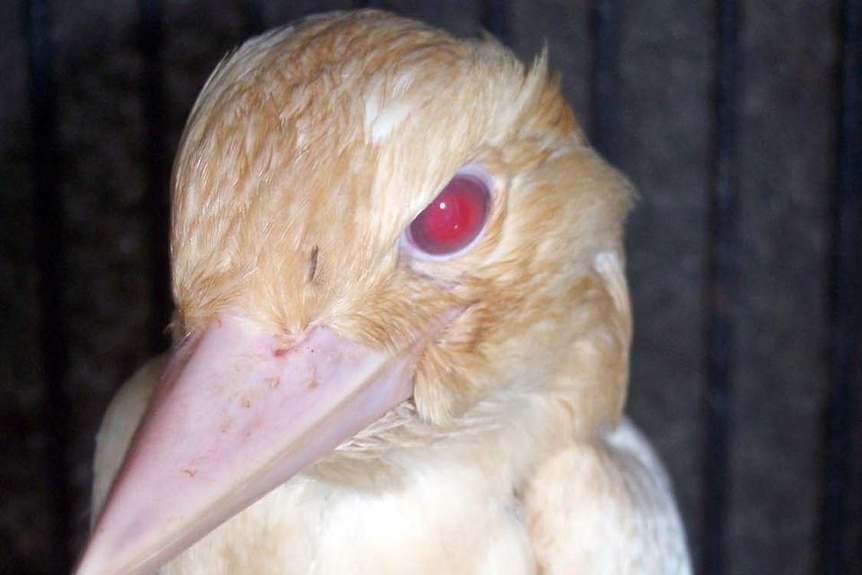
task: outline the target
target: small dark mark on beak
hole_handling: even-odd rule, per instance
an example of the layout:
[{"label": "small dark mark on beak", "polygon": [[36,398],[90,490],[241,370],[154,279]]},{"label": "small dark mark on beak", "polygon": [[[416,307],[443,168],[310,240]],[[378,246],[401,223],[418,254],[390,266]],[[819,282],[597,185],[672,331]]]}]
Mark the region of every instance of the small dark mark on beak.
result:
[{"label": "small dark mark on beak", "polygon": [[311,252],[309,268],[309,272],[307,278],[308,282],[313,282],[315,278],[317,268],[318,260],[318,254],[319,250],[318,246],[314,246]]}]

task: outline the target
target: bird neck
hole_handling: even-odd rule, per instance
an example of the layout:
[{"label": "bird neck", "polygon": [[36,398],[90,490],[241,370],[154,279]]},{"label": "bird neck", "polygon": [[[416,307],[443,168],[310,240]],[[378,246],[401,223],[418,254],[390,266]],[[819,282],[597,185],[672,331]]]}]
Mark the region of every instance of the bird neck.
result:
[{"label": "bird neck", "polygon": [[562,404],[541,397],[516,400],[487,400],[447,426],[437,426],[422,422],[411,404],[403,404],[306,471],[307,476],[332,485],[376,492],[384,492],[402,488],[418,476],[455,475],[462,477],[465,482],[485,482],[486,488],[508,494],[515,493],[543,457],[574,441],[571,415]]}]

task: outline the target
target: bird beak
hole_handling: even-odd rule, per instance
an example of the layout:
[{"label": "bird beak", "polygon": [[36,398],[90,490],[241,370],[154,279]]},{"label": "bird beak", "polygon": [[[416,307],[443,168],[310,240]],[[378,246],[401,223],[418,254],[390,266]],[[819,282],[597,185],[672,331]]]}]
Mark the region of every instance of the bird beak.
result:
[{"label": "bird beak", "polygon": [[183,551],[224,521],[335,448],[412,395],[414,368],[427,343],[441,331],[435,328],[400,353],[369,348],[336,335],[328,328],[315,326],[294,340],[264,332],[238,316],[223,315],[200,334],[189,337],[175,352],[153,395],[76,572],[80,575],[136,574],[152,571]]}]

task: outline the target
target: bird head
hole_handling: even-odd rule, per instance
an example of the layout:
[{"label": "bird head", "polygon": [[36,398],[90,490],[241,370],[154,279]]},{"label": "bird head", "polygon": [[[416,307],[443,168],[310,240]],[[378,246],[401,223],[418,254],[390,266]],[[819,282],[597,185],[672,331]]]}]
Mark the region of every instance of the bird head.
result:
[{"label": "bird head", "polygon": [[319,16],[250,40],[224,60],[208,80],[190,116],[173,169],[171,249],[176,345],[105,505],[78,573],[139,572],[154,568],[299,471],[348,484],[375,467],[393,482],[401,456],[430,441],[440,449],[456,449],[493,430],[522,427],[526,453],[538,453],[557,437],[590,436],[619,418],[626,391],[630,319],[622,262],[621,229],[632,198],[628,184],[589,147],[543,56],[528,68],[493,40],[463,41],[413,21],[374,11]]}]

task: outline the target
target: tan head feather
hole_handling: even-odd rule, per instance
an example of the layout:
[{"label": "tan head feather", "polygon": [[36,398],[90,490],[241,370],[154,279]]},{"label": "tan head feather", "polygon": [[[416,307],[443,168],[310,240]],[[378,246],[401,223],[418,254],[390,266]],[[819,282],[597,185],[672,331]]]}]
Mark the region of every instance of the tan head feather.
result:
[{"label": "tan head feather", "polygon": [[[175,167],[172,245],[174,291],[182,329],[193,330],[229,306],[237,307],[264,324],[287,333],[319,323],[364,343],[400,349],[420,328],[454,305],[468,310],[431,345],[417,368],[415,391],[416,420],[445,429],[498,403],[538,396],[578,434],[619,418],[626,387],[630,320],[622,266],[621,229],[632,197],[627,183],[588,146],[542,56],[529,70],[494,41],[461,41],[417,23],[373,10],[316,19],[251,40],[228,57],[213,74],[193,111]],[[473,249],[449,261],[415,260],[402,250],[400,239],[406,227],[463,165],[480,164],[493,179],[493,203],[487,229]]]}]

